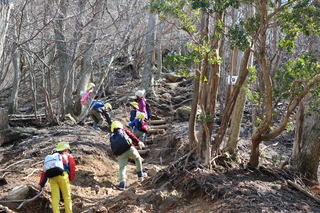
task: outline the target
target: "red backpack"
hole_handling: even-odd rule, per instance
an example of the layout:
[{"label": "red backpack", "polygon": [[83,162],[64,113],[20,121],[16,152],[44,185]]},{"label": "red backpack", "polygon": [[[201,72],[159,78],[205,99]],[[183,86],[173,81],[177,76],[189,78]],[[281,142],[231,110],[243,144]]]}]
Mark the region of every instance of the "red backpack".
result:
[{"label": "red backpack", "polygon": [[147,132],[149,128],[148,122],[144,119],[139,119],[138,124],[138,130],[142,132]]}]

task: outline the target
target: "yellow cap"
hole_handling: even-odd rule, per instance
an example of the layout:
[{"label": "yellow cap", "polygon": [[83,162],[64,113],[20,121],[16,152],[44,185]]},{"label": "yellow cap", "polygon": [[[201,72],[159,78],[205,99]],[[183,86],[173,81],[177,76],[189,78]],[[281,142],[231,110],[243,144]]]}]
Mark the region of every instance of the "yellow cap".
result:
[{"label": "yellow cap", "polygon": [[110,108],[112,111],[112,107],[111,104],[107,103],[104,105],[106,108]]},{"label": "yellow cap", "polygon": [[145,114],[142,112],[138,112],[136,116],[137,118],[141,119],[145,119]]},{"label": "yellow cap", "polygon": [[138,109],[138,103],[136,102],[130,102],[130,106],[131,104],[134,108]]},{"label": "yellow cap", "polygon": [[89,90],[94,87],[95,87],[95,84],[93,83],[89,83],[87,87],[87,90]]},{"label": "yellow cap", "polygon": [[114,121],[113,123],[112,121],[111,128],[111,132],[114,132],[114,129],[120,129],[118,128],[122,129],[123,127],[122,123],[119,121]]},{"label": "yellow cap", "polygon": [[56,147],[55,150],[58,151],[62,151],[67,149],[71,150],[70,147],[69,143],[64,141],[60,142],[59,142]]}]

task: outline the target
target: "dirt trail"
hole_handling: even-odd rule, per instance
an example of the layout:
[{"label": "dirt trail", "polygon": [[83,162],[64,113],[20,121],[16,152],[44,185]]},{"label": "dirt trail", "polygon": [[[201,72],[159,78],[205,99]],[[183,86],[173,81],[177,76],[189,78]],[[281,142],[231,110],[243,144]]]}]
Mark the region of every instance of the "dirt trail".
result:
[{"label": "dirt trail", "polygon": [[[180,123],[175,131],[153,137],[153,143],[149,147],[152,151],[144,157],[144,166],[150,177],[142,182],[138,182],[133,162],[129,162],[127,173],[128,188],[124,192],[117,190],[115,186],[118,182],[118,167],[116,159],[111,153],[108,143],[109,133],[92,130],[89,126],[68,125],[37,130],[35,135],[31,138],[9,145],[0,148],[1,156],[1,168],[10,168],[1,172],[1,176],[6,180],[7,184],[0,186],[0,197],[2,198],[14,187],[20,184],[32,183],[38,184],[43,159],[59,141],[70,141],[77,166],[76,178],[72,182],[73,209],[75,213],[87,212],[199,212],[302,212],[301,206],[309,206],[309,212],[316,212],[320,210],[319,206],[286,185],[284,181],[266,171],[261,170],[253,171],[245,169],[230,163],[228,170],[221,173],[209,173],[202,167],[187,168],[183,169],[179,164],[169,165],[179,157],[185,139],[183,138],[185,126]],[[15,210],[20,203],[13,203],[7,204],[12,211],[2,209],[0,212],[50,212],[50,187],[47,182],[44,194],[37,199],[25,204],[19,211]],[[31,191],[30,196],[36,195],[36,191]],[[188,169],[192,169],[193,173],[189,173]]]},{"label": "dirt trail", "polygon": [[[287,171],[278,169],[279,164],[273,160],[273,156],[288,156],[288,151],[292,146],[292,141],[285,138],[280,138],[281,141],[272,141],[261,144],[265,155],[261,160],[262,167],[256,170],[250,170],[245,167],[250,149],[250,141],[243,137],[239,143],[239,157],[242,162],[237,164],[231,161],[227,155],[218,156],[216,167],[211,171],[204,167],[185,150],[187,143],[188,122],[172,121],[174,116],[172,105],[178,104],[189,98],[185,85],[177,83],[166,88],[159,86],[157,93],[172,98],[172,103],[165,98],[161,99],[162,103],[155,103],[153,108],[167,119],[169,127],[163,134],[150,136],[148,147],[150,151],[147,155],[143,155],[143,165],[149,176],[143,182],[138,182],[134,164],[129,162],[127,172],[127,189],[123,192],[114,188],[118,183],[118,166],[116,158],[112,155],[109,143],[109,133],[105,131],[101,132],[92,129],[90,124],[78,125],[68,121],[62,125],[38,129],[32,129],[33,136],[0,146],[0,201],[4,198],[12,188],[21,184],[38,184],[44,158],[55,146],[59,141],[66,141],[70,143],[77,166],[76,176],[71,184],[74,213],[115,212],[129,212],[136,213],[146,212],[191,213],[224,212],[320,212],[320,205],[296,190],[287,185],[286,179],[294,178]],[[20,203],[0,203],[0,212],[19,212],[28,213],[51,212],[50,201],[50,184],[46,183],[45,193],[33,201],[24,204],[20,210],[16,210]],[[115,94],[110,99],[114,108],[112,116],[125,123],[128,108],[118,101],[121,94]],[[32,189],[28,197],[32,197],[38,193],[36,190]],[[128,86],[131,92],[125,90],[127,95],[132,93],[132,87]]]}]

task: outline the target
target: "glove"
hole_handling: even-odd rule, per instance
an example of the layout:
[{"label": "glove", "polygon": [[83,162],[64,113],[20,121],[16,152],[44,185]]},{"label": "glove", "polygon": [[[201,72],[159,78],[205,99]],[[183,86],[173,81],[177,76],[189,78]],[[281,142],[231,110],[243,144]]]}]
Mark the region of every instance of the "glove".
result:
[{"label": "glove", "polygon": [[142,150],[145,146],[145,144],[144,143],[140,141],[138,144],[139,145],[139,149]]}]

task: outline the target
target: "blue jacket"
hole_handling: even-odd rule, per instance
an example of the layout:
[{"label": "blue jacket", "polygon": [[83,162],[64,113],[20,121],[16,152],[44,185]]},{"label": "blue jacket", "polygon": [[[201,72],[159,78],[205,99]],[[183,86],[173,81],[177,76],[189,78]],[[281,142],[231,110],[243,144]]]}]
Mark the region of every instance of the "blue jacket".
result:
[{"label": "blue jacket", "polygon": [[138,131],[138,124],[140,119],[136,118],[135,119],[129,122],[128,125],[132,127],[133,127],[133,131]]},{"label": "blue jacket", "polygon": [[133,121],[135,119],[137,111],[138,110],[134,109],[130,111],[130,121]]}]

